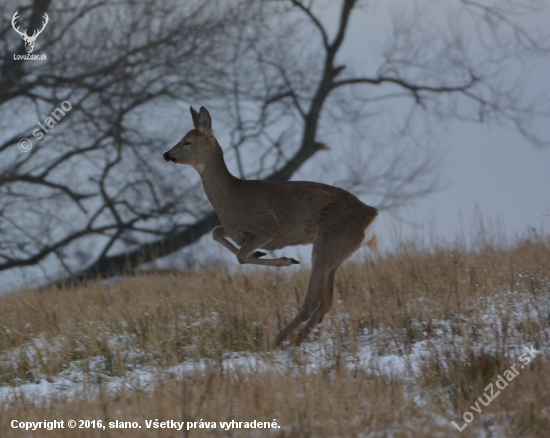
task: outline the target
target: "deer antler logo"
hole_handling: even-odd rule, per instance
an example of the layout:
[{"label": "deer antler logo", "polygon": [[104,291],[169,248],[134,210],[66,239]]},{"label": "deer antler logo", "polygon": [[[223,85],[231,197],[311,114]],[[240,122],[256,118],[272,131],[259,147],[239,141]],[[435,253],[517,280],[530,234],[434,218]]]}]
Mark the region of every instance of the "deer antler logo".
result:
[{"label": "deer antler logo", "polygon": [[33,51],[35,42],[37,38],[42,32],[46,26],[49,20],[48,15],[44,12],[44,19],[42,28],[38,31],[34,30],[32,35],[30,36],[27,35],[27,30],[24,32],[19,31],[19,26],[16,27],[16,22],[19,17],[18,10],[13,16],[11,23],[13,28],[16,32],[20,34],[25,43],[25,48],[28,54],[31,54]]}]

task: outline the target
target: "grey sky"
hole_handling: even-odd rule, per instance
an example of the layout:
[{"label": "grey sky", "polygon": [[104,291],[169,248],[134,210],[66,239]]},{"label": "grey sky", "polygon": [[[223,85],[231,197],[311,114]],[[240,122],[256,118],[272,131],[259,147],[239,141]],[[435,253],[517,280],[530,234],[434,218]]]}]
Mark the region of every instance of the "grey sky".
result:
[{"label": "grey sky", "polygon": [[[425,224],[420,230],[403,225],[401,231],[404,237],[434,232],[439,236],[449,240],[460,230],[470,233],[477,207],[485,219],[501,222],[507,234],[522,233],[529,227],[545,226],[546,232],[550,231],[550,149],[536,149],[514,129],[460,122],[451,122],[446,132],[438,138],[448,150],[444,157],[445,165],[441,180],[446,188],[398,212],[404,220]],[[383,2],[376,2],[376,20],[368,12],[355,14],[345,47],[346,58],[368,70],[370,61],[360,57],[367,47],[376,49],[376,44],[382,43],[388,32],[389,19]],[[550,92],[550,61],[546,59],[530,66],[530,77],[526,78],[528,92]],[[544,13],[531,16],[525,22],[526,27],[539,26],[550,22],[550,7]],[[335,22],[338,13],[333,10],[327,13],[325,19]],[[389,231],[381,226],[382,241],[389,239]],[[395,11],[400,3],[406,4],[411,2],[391,2]],[[396,224],[392,223],[390,227],[394,232]],[[445,2],[431,2],[434,6]]]}]

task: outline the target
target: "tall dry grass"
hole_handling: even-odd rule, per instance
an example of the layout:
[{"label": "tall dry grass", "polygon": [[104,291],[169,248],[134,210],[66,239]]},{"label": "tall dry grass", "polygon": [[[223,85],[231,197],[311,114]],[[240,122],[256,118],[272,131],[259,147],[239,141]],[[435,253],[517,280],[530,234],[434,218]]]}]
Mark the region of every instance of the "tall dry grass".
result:
[{"label": "tall dry grass", "polygon": [[[384,258],[345,265],[337,273],[334,308],[302,347],[272,351],[270,345],[277,332],[294,317],[304,296],[309,272],[305,269],[265,269],[233,273],[212,268],[198,272],[140,275],[107,284],[93,281],[83,286],[38,291],[26,290],[0,297],[0,377],[2,385],[14,388],[1,413],[0,436],[176,436],[174,430],[145,430],[143,419],[187,421],[276,420],[282,428],[269,431],[191,429],[183,436],[337,436],[402,437],[460,436],[544,437],[550,429],[549,337],[550,333],[550,238],[534,236],[506,245],[480,238],[470,250],[460,243],[422,247],[409,242]],[[486,386],[518,359],[521,347],[531,345],[543,352],[479,415],[461,434],[449,423],[463,424],[462,415],[483,393]],[[10,420],[35,421],[58,418],[138,421],[142,430],[104,430],[80,429],[26,434],[10,427]],[[58,382],[65,376],[67,383],[78,377],[80,384],[67,393],[60,391],[43,398],[16,389],[47,380]],[[153,376],[145,387],[124,378],[146,371]],[[109,386],[114,381],[126,383]]]}]

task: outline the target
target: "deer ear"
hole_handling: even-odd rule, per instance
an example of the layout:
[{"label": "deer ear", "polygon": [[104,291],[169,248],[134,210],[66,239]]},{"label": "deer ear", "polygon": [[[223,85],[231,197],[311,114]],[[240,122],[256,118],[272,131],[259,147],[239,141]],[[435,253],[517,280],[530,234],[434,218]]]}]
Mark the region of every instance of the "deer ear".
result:
[{"label": "deer ear", "polygon": [[199,114],[191,105],[190,110],[192,117],[195,130],[199,128]]},{"label": "deer ear", "polygon": [[209,112],[203,107],[201,107],[198,116],[198,129],[207,135],[211,135],[213,134],[211,126],[211,118]]}]

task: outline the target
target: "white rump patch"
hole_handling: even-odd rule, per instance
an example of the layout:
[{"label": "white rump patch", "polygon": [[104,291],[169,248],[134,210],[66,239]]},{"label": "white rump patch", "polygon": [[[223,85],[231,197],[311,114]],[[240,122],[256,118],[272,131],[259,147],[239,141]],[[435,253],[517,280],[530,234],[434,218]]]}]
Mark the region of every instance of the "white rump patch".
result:
[{"label": "white rump patch", "polygon": [[367,244],[373,237],[375,230],[375,226],[378,219],[377,215],[372,222],[368,225],[365,231],[365,237],[363,241],[363,245]]}]

